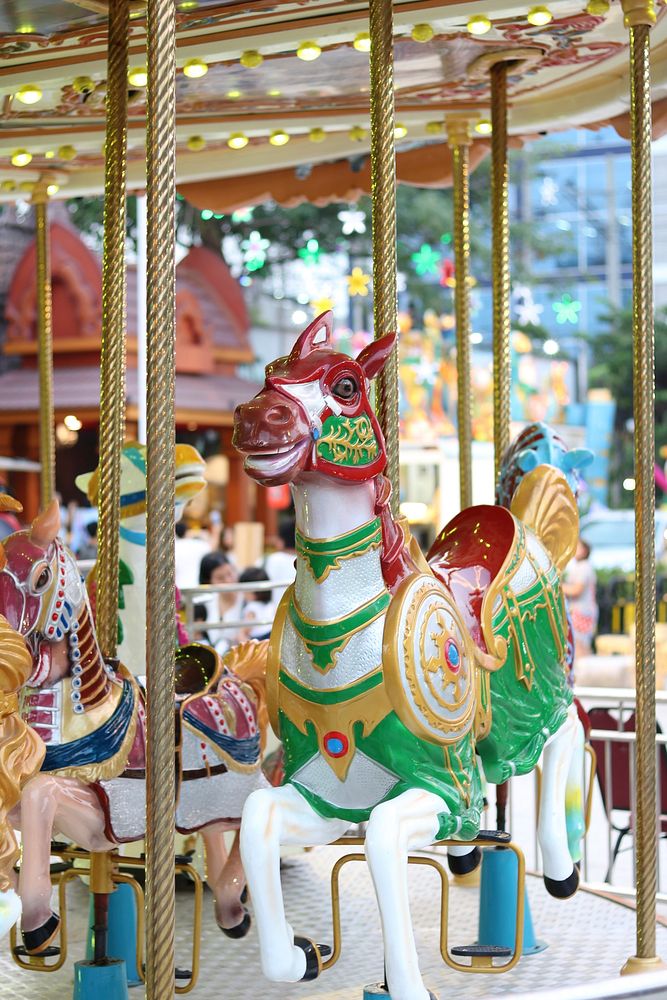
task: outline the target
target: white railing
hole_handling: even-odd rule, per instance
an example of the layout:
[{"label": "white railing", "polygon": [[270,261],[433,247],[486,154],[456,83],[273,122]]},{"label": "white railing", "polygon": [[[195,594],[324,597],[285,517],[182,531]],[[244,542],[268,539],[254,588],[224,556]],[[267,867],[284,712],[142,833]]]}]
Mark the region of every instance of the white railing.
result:
[{"label": "white railing", "polygon": [[[265,592],[275,590],[282,591],[294,581],[290,580],[278,583],[274,581],[252,581],[245,583],[235,583],[215,585],[202,585],[191,588],[184,588],[180,590],[184,608],[184,626],[193,639],[210,629],[227,629],[232,630],[252,625],[253,628],[262,627],[270,627],[274,623],[272,615],[261,621],[255,620],[249,621],[242,619],[234,620],[216,621],[212,620],[200,621],[195,620],[195,607],[205,599],[216,594],[231,593],[235,595],[245,593]],[[271,610],[267,604],[267,612]]]}]

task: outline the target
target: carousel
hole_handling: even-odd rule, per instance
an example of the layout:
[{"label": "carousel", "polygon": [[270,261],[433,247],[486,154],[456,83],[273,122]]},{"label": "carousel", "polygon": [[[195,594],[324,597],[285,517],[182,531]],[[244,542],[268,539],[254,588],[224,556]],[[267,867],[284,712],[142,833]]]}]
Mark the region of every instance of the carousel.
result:
[{"label": "carousel", "polygon": [[[423,1000],[508,995],[556,998],[667,996],[667,931],[657,918],[658,830],[655,668],[654,399],[650,140],[667,127],[667,16],[649,0],[555,0],[543,5],[427,0],[254,0],[16,0],[0,12],[0,201],[31,200],[36,217],[36,352],[40,391],[40,514],[0,545],[0,974],[0,996],[120,1000],[174,996]],[[636,907],[579,885],[595,768],[587,718],[567,682],[574,652],[560,578],[577,545],[579,471],[585,462],[542,424],[510,442],[509,147],[539,134],[611,125],[632,143],[632,182],[636,524],[636,739],[633,816],[636,857]],[[203,485],[203,462],[193,449],[175,443],[175,204],[177,191],[198,207],[224,212],[263,202],[350,201],[372,193],[374,340],[354,359],[335,347],[331,312],[316,315],[285,356],[268,365],[262,389],[235,409],[232,442],[257,486],[290,486],[296,510],[296,578],[279,605],[269,640],[236,646],[225,657],[178,634],[175,610],[174,521]],[[399,444],[396,183],[453,187],[460,511],[423,553],[399,511]],[[55,484],[54,381],[48,209],[53,200],[104,192],[104,217],[99,463],[80,483],[99,510],[99,555],[87,587],[62,540]],[[491,155],[495,505],[473,505],[471,467],[469,172]],[[139,364],[146,390],[138,441],[126,442],[126,228],[128,194],[145,195],[146,338]],[[505,810],[509,783],[536,771],[540,873],[529,872]],[[261,767],[269,725],[282,743],[282,780],[270,785]],[[174,847],[176,832],[205,843],[205,875]],[[0,510],[20,513],[20,503],[0,493]],[[188,878],[189,892],[175,894],[176,875]]]}]

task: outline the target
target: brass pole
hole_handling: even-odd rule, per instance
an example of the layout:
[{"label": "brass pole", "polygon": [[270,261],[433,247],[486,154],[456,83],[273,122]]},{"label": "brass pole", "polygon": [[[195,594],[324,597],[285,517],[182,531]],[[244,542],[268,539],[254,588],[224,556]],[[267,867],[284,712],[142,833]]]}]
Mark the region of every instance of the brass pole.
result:
[{"label": "brass pole", "polygon": [[36,236],[37,327],[40,419],[40,503],[43,510],[55,495],[55,452],[52,329],[52,308],[47,183],[41,180],[34,188],[32,199],[35,208]]},{"label": "brass pole", "polygon": [[468,120],[457,118],[451,118],[447,120],[448,140],[453,156],[454,240],[455,271],[456,275],[455,300],[457,357],[457,409],[459,454],[460,500],[461,510],[472,505],[472,427],[470,325],[469,288],[469,258],[470,250],[469,227],[469,157],[470,133]]},{"label": "brass pole", "polygon": [[[370,62],[370,87],[372,207],[373,286],[374,332],[376,339],[397,330],[397,272],[396,187],[394,121],[393,42],[393,21],[392,0],[369,0]],[[394,516],[398,515],[400,498],[398,349],[398,343],[378,379],[377,402],[378,418],[386,441],[387,474],[392,486],[391,506]]]},{"label": "brass pole", "polygon": [[116,656],[117,638],[121,454],[125,429],[126,297],[125,257],[126,211],[127,85],[129,27],[128,6],[122,0],[109,7],[107,83],[103,271],[102,278],[102,330],[99,439],[99,547],[97,569],[97,632],[104,657]]},{"label": "brass pole", "polygon": [[652,270],[651,160],[650,29],[656,18],[653,0],[621,0],[630,38],[632,199],[633,239],[633,366],[635,487],[635,534],[636,556],[635,587],[636,617],[635,663],[636,669],[636,798],[635,831],[637,905],[636,910],[636,955],[628,959],[622,971],[626,973],[643,972],[662,964],[656,954],[657,833],[655,660],[656,583],[655,568],[654,482],[655,436],[654,417],[655,383]]},{"label": "brass pole", "polygon": [[509,444],[510,434],[510,394],[511,372],[510,337],[509,188],[509,176],[507,142],[507,81],[508,63],[502,62],[491,67],[492,168],[491,175],[492,237],[493,339],[494,445],[495,478],[497,482],[501,459]]},{"label": "brass pole", "polygon": [[147,578],[147,693],[148,697],[147,826],[146,842],[147,864],[146,900],[147,1000],[162,1000],[173,995],[175,910],[173,842],[175,824],[174,719],[175,681],[174,640],[174,601],[175,583],[174,550],[175,441],[175,250],[174,246],[175,164],[175,8],[174,0],[147,0],[147,55],[148,77],[147,106]]}]

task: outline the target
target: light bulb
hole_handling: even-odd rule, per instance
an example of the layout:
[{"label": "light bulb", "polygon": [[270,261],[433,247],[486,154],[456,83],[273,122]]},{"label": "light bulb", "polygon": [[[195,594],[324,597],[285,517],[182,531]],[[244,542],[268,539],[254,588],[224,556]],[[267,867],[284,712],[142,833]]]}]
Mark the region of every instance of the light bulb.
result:
[{"label": "light bulb", "polygon": [[289,142],[290,136],[283,130],[279,129],[272,132],[269,138],[270,143],[275,146],[282,146]]},{"label": "light bulb", "polygon": [[351,140],[361,142],[366,138],[367,134],[367,130],[361,126],[356,125],[352,127],[349,132],[349,137]]},{"label": "light bulb", "polygon": [[321,54],[321,48],[316,41],[305,41],[300,44],[296,53],[299,58],[305,61],[312,61],[318,58]]},{"label": "light bulb", "polygon": [[470,17],[467,23],[467,28],[468,32],[474,35],[482,35],[487,33],[492,27],[492,23],[486,15],[475,15]]},{"label": "light bulb", "polygon": [[58,158],[65,161],[70,161],[74,159],[77,155],[75,147],[71,145],[63,145],[58,149],[57,154]]},{"label": "light bulb", "polygon": [[427,134],[436,135],[441,134],[444,130],[444,123],[439,121],[433,121],[426,123],[425,128]]},{"label": "light bulb", "polygon": [[200,151],[204,149],[206,145],[206,141],[205,138],[199,135],[195,135],[187,138],[187,148],[191,151]]},{"label": "light bulb", "polygon": [[186,62],[183,68],[184,75],[194,79],[203,77],[207,73],[209,68],[206,62],[198,58],[193,58]]},{"label": "light bulb", "polygon": [[318,143],[324,141],[326,137],[326,133],[325,130],[319,127],[315,127],[310,129],[309,133],[309,137],[310,141]]},{"label": "light bulb", "polygon": [[536,6],[531,8],[527,15],[527,19],[529,23],[535,26],[544,26],[550,23],[553,19],[553,15],[547,7],[543,6]]},{"label": "light bulb", "polygon": [[56,195],[60,189],[59,185],[55,183],[51,183],[47,185],[46,191],[48,196],[52,197]]},{"label": "light bulb", "polygon": [[367,32],[360,32],[354,37],[353,46],[357,51],[366,52],[370,52],[371,44],[370,34]]},{"label": "light bulb", "polygon": [[89,76],[83,76],[78,76],[73,80],[72,87],[76,93],[83,95],[92,93],[95,89],[95,81]]},{"label": "light bulb", "polygon": [[15,97],[24,104],[29,105],[35,104],[41,100],[43,96],[42,90],[36,85],[32,84],[27,84],[23,86],[16,92]]},{"label": "light bulb", "polygon": [[430,41],[433,37],[434,31],[431,25],[427,23],[414,24],[411,34],[412,40],[422,43]]},{"label": "light bulb", "polygon": [[230,136],[227,142],[228,146],[233,149],[241,149],[248,145],[249,139],[244,133],[238,132],[230,135]]},{"label": "light bulb", "polygon": [[396,123],[394,130],[394,139],[400,139],[404,138],[407,134],[408,130],[406,126],[400,123]]},{"label": "light bulb", "polygon": [[241,65],[247,68],[255,68],[259,66],[263,63],[264,59],[263,55],[258,50],[246,50],[241,54],[240,61]]},{"label": "light bulb", "polygon": [[242,91],[235,89],[227,91],[226,96],[230,99],[239,99],[242,95]]},{"label": "light bulb", "polygon": [[32,154],[24,149],[18,149],[11,155],[11,163],[15,166],[21,167],[26,166],[32,161]]},{"label": "light bulb", "polygon": [[492,122],[488,119],[480,119],[474,127],[474,128],[477,133],[481,135],[488,135],[492,133]]},{"label": "light bulb", "polygon": [[128,81],[135,87],[141,88],[146,87],[148,78],[147,69],[144,65],[143,67],[135,67],[130,69],[128,73]]}]

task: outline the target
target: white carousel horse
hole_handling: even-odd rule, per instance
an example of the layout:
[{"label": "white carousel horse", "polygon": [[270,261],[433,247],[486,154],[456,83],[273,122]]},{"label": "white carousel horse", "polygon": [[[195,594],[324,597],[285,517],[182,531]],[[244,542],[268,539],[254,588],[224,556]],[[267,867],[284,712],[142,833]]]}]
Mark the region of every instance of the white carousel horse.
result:
[{"label": "white carousel horse", "polygon": [[408,852],[451,837],[462,843],[448,852],[450,869],[464,873],[479,864],[479,851],[465,844],[478,834],[483,803],[477,754],[493,783],[531,770],[544,750],[538,835],[544,859],[545,884],[551,894],[565,898],[577,889],[579,875],[567,842],[583,829],[580,813],[567,808],[580,794],[581,772],[571,761],[582,734],[565,676],[566,622],[559,577],[576,541],[578,522],[575,500],[561,472],[541,465],[526,476],[513,500],[512,511],[485,505],[464,510],[440,533],[426,563],[403,523],[394,521],[389,510],[383,437],[369,402],[369,385],[388,359],[395,337],[388,335],[365,348],[356,361],[332,349],[332,314],[323,314],[302,334],[290,355],[267,366],[265,388],[235,413],[234,442],[250,475],[262,485],[292,484],[297,520],[297,577],[280,604],[271,638],[266,680],[270,717],[285,746],[284,787],[253,792],[243,809],[241,848],[259,934],[263,969],[269,979],[288,982],[315,978],[321,970],[322,947],[294,933],[286,919],[280,881],[280,845],[326,845],[341,836],[351,823],[368,822],[365,849],[382,920],[387,984],[392,1000],[429,1000],[422,981],[409,914],[406,869]]},{"label": "white carousel horse", "polygon": [[[57,538],[61,518],[55,501],[34,522],[31,530],[13,534],[3,541],[0,575],[0,612],[29,643],[34,665],[22,695],[22,716],[47,745],[41,773],[28,784],[11,818],[24,836],[19,888],[23,905],[22,930],[26,947],[32,954],[43,950],[58,933],[59,918],[50,911],[49,847],[54,829],[89,851],[104,851],[145,836],[145,716],[143,697],[133,676],[117,664],[105,663],[98,646],[87,596],[73,557]],[[225,668],[211,648],[193,644],[177,651],[178,703],[177,707],[178,793],[176,824],[181,833],[201,830],[208,853],[208,882],[214,894],[217,923],[230,936],[244,936],[250,921],[241,900],[245,882],[237,848],[227,858],[223,840],[224,831],[238,828],[242,806],[250,791],[267,786],[259,765],[263,732],[264,651],[261,644],[249,643],[237,650]]]}]

